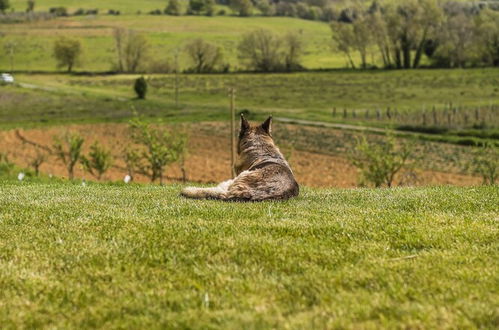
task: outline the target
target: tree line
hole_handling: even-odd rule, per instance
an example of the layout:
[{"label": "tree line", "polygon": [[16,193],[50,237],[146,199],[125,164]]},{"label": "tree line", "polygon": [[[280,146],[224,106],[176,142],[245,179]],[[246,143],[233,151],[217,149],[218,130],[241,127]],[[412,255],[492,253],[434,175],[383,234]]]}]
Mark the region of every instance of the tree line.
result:
[{"label": "tree line", "polygon": [[[359,5],[351,8],[347,16],[347,20],[330,23],[336,48],[345,55],[351,68],[356,67],[352,54],[356,54],[361,59],[361,68],[376,67],[375,55],[379,55],[385,68],[409,69],[423,66],[446,67],[499,66],[499,12],[492,10],[486,6],[481,6],[474,3],[447,2],[441,3],[436,0],[409,0],[401,2],[389,2],[375,1],[367,8]],[[423,54],[428,60],[425,64]]]},{"label": "tree line", "polygon": [[[300,61],[304,51],[303,41],[299,33],[290,32],[282,35],[267,30],[259,29],[243,35],[238,45],[238,57],[247,70],[266,72],[276,72],[295,71],[303,69]],[[152,59],[150,53],[150,45],[145,35],[128,29],[116,28],[113,33],[115,48],[115,60],[112,67],[112,71],[122,73],[136,73],[141,72],[164,73],[179,72],[178,61],[167,58],[162,60]],[[213,43],[206,41],[201,38],[197,38],[189,41],[175,53],[182,51],[189,59],[190,65],[184,72],[200,73],[225,72],[230,71],[230,66],[224,59],[224,55],[221,47]],[[54,42],[53,55],[59,68],[63,68],[68,72],[72,72],[75,66],[81,64],[83,53],[82,43],[77,39],[66,37],[60,37]]]}]

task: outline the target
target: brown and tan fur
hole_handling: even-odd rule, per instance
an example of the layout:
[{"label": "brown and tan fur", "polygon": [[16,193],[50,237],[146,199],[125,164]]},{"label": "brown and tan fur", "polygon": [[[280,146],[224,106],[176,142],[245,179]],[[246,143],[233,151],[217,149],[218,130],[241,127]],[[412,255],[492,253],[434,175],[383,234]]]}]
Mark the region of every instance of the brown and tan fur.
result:
[{"label": "brown and tan fur", "polygon": [[268,118],[265,122],[258,126],[251,126],[241,114],[241,127],[238,144],[238,152],[239,160],[235,167],[237,177],[221,183],[217,187],[207,188],[186,187],[180,194],[188,198],[201,199],[217,199],[229,201],[253,201],[276,200],[285,200],[299,195],[299,187],[294,177],[292,170],[282,154],[273,141],[271,133],[272,116]]}]

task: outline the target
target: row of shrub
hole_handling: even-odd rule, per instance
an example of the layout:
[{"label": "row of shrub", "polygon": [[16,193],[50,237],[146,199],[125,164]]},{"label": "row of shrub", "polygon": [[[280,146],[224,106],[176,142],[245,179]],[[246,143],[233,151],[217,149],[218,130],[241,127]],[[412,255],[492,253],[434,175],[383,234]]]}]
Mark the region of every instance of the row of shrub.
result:
[{"label": "row of shrub", "polygon": [[[299,33],[290,33],[283,35],[260,29],[248,33],[244,35],[238,45],[239,57],[242,63],[248,70],[264,72],[288,72],[302,70],[301,60],[304,50],[302,38]],[[150,45],[145,35],[137,33],[131,30],[121,29],[115,29],[113,34],[115,42],[116,58],[111,71],[133,73],[143,72],[158,73],[164,73],[179,72],[178,61],[172,59],[152,60],[150,54]],[[183,52],[190,60],[191,65],[184,72],[201,73],[228,72],[230,68],[229,64],[225,61],[222,47],[197,37],[187,42],[183,48]],[[68,72],[72,72],[73,68],[81,63],[83,50],[80,40],[66,37],[61,37],[54,42],[53,54],[59,68],[65,68]]]},{"label": "row of shrub", "polygon": [[[70,15],[66,7],[53,7],[49,9],[49,13],[53,14],[58,17],[63,17],[70,16]],[[98,15],[99,13],[99,9],[87,9],[79,8],[71,15],[75,16],[94,15]],[[119,15],[122,13],[118,10],[110,9],[107,12],[108,15]]]},{"label": "row of shrub", "polygon": [[[183,169],[187,143],[187,136],[184,132],[177,130],[171,130],[150,125],[136,115],[129,123],[129,135],[125,145],[120,152],[120,157],[126,167],[121,169],[126,170],[129,181],[133,180],[135,176],[139,174],[149,178],[153,182],[159,181],[162,185],[167,167],[173,163],[180,162]],[[79,164],[85,172],[91,175],[97,180],[101,180],[107,171],[115,165],[115,155],[110,150],[97,141],[91,144],[88,153],[84,155],[85,138],[75,132],[68,132],[62,135],[53,136],[53,143],[49,145],[40,144],[39,141],[32,141],[23,136],[20,132],[16,130],[16,135],[24,144],[33,147],[35,152],[28,161],[28,165],[37,177],[42,164],[54,159],[64,166],[67,172],[67,177],[72,181],[75,176],[75,169]],[[0,152],[0,172],[11,172],[15,165],[9,161],[6,153]]]}]

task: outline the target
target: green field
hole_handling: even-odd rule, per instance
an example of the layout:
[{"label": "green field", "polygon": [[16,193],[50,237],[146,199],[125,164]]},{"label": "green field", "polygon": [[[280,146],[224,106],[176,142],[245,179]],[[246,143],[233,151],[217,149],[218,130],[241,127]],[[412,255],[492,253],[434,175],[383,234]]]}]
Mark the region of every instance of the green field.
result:
[{"label": "green field", "polygon": [[[132,87],[133,81],[137,76],[120,75],[110,76],[26,75],[16,75],[18,82],[34,85],[49,90],[33,89],[8,86],[1,87],[0,121],[5,125],[39,123],[58,121],[69,122],[114,120],[119,121],[130,116],[133,107],[141,113],[174,121],[222,120],[226,118],[228,102],[227,89],[232,86],[237,88],[237,110],[249,109],[251,115],[260,118],[271,113],[277,116],[330,122],[337,121],[375,125],[388,123],[386,119],[379,121],[374,118],[374,109],[396,108],[401,116],[406,116],[436,107],[440,112],[451,102],[459,109],[487,108],[491,105],[499,105],[499,71],[495,69],[471,69],[463,70],[369,71],[365,72],[340,71],[328,72],[262,75],[254,74],[206,75],[180,75],[180,109],[175,108],[174,97],[174,75],[149,75],[149,93],[146,101],[135,101]],[[488,120],[489,126],[497,125],[497,111],[488,113],[496,122]],[[350,109],[350,115],[345,119],[340,116],[344,108]],[[366,120],[363,114],[366,109],[370,109],[370,120]],[[336,106],[338,114],[332,118],[332,110]],[[356,117],[352,117],[352,110],[356,110]]]},{"label": "green field", "polygon": [[243,203],[222,203],[214,201],[191,201],[179,197],[180,186],[103,185],[91,184],[86,187],[69,183],[22,183],[2,181],[0,199],[0,324],[7,328],[145,328],[380,328],[495,328],[498,324],[498,238],[499,187],[459,188],[324,190],[303,189],[299,198],[287,202]]},{"label": "green field", "polygon": [[[112,34],[113,28],[120,27],[129,28],[146,34],[151,46],[149,57],[152,61],[167,60],[172,61],[175,49],[182,50],[188,41],[199,37],[223,47],[225,62],[230,64],[231,70],[246,69],[238,63],[237,45],[244,33],[262,28],[271,30],[277,33],[298,32],[305,43],[305,53],[303,57],[303,65],[309,69],[340,67],[345,67],[345,58],[331,49],[331,31],[327,23],[280,17],[251,17],[247,18],[229,17],[203,17],[185,16],[181,17],[140,15],[129,15],[115,16],[99,15],[62,18],[41,22],[22,24],[1,24],[0,31],[6,35],[0,39],[0,71],[10,70],[10,62],[2,44],[9,43],[16,43],[14,71],[57,71],[56,63],[52,56],[53,42],[61,35],[77,38],[82,42],[84,52],[81,65],[75,70],[86,71],[109,71],[116,59]],[[183,70],[191,65],[183,52],[179,62]]]},{"label": "green field", "polygon": [[[45,0],[41,1],[37,1],[36,4],[35,10],[40,11],[47,11],[52,7],[56,7],[63,6],[67,8],[70,13],[75,11],[80,8],[89,9],[99,9],[101,13],[105,13],[110,9],[119,10],[123,13],[134,14],[138,11],[147,12],[157,9],[163,10],[167,6],[167,1],[163,0],[143,0],[139,1],[125,0],[85,0],[84,2],[76,0]],[[11,6],[17,11],[23,11],[26,7],[26,0],[10,0]]]}]

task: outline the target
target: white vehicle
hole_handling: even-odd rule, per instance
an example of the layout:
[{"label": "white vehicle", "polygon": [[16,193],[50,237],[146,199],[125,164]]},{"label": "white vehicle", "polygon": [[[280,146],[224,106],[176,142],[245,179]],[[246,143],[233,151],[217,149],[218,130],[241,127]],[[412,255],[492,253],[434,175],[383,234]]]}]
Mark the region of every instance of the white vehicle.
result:
[{"label": "white vehicle", "polygon": [[6,73],[2,73],[0,76],[0,83],[4,83],[8,84],[10,83],[14,83],[14,77],[10,74]]}]

